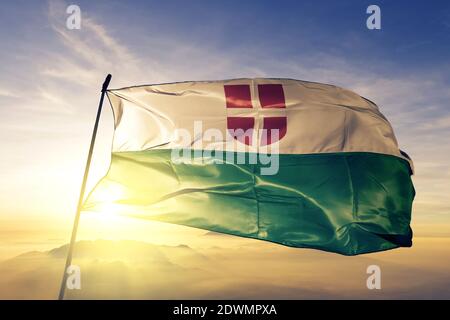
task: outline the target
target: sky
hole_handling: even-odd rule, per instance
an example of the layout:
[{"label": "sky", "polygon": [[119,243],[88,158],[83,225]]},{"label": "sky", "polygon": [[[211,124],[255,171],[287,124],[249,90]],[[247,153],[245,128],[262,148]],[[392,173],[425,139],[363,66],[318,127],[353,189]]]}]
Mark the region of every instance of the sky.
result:
[{"label": "sky", "polygon": [[[450,236],[450,105],[450,4],[446,1],[434,1],[432,6],[426,1],[201,1],[197,0],[183,1],[55,1],[19,0],[2,3],[0,7],[0,126],[1,145],[0,170],[0,228],[4,235],[0,242],[0,253],[9,256],[28,247],[17,243],[26,243],[29,247],[52,246],[67,241],[74,214],[102,83],[107,73],[114,75],[110,88],[142,84],[195,80],[213,80],[244,77],[283,77],[328,83],[348,88],[375,102],[393,125],[401,148],[411,156],[415,165],[414,183],[417,193],[413,213],[413,229],[424,235]],[[108,166],[113,131],[112,114],[106,107],[102,117],[88,189],[104,174]],[[381,30],[369,30],[366,26],[366,9],[372,3],[381,7]],[[66,26],[68,4],[78,4],[82,17],[80,30],[69,30]],[[152,240],[156,241],[170,226],[154,227]],[[38,231],[44,233],[38,242],[31,240]],[[176,228],[176,234],[196,232]],[[21,240],[11,241],[18,234]],[[19,248],[13,250],[11,242]]]}]

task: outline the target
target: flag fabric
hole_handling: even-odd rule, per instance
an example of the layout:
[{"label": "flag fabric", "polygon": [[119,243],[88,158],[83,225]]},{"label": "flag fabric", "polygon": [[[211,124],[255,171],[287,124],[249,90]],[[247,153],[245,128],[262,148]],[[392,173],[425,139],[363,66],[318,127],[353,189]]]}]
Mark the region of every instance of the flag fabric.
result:
[{"label": "flag fabric", "polygon": [[379,251],[412,245],[412,232],[410,226],[412,204],[415,193],[411,178],[413,171],[412,161],[398,146],[392,127],[374,103],[350,91],[330,85],[287,79],[262,79],[258,78],[174,83],[129,87],[106,92],[114,114],[115,128],[110,168],[106,175],[89,194],[83,205],[84,211],[106,211],[127,216],[171,223],[239,236],[265,240],[293,247],[314,248],[349,255]]}]

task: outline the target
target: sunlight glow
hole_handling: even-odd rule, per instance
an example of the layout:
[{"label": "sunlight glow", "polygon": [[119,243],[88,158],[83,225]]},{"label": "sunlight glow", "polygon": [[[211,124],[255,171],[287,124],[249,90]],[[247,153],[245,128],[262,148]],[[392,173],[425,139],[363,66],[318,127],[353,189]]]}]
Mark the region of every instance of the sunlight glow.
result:
[{"label": "sunlight glow", "polygon": [[95,200],[98,204],[96,206],[95,213],[103,216],[108,217],[116,216],[119,212],[121,205],[116,202],[124,198],[125,192],[124,188],[121,185],[113,183],[108,183],[106,187],[96,190],[95,195]]}]

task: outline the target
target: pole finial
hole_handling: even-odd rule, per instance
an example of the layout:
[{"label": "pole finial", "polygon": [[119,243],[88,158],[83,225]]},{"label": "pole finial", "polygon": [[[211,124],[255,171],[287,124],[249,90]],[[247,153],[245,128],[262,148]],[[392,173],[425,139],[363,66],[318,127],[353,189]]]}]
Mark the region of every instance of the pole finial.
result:
[{"label": "pole finial", "polygon": [[106,77],[102,87],[102,91],[100,92],[105,92],[108,88],[110,81],[112,77],[111,73],[110,75],[109,73]]}]

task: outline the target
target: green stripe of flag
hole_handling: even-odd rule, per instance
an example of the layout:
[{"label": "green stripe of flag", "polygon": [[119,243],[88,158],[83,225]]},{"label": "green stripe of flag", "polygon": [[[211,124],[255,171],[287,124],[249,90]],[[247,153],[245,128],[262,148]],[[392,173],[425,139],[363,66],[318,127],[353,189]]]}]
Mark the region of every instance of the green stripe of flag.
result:
[{"label": "green stripe of flag", "polygon": [[[275,175],[260,175],[262,164],[235,164],[236,160],[221,164],[206,163],[208,159],[190,150],[193,160],[191,164],[175,164],[171,159],[171,150],[158,150],[113,153],[110,170],[85,201],[84,210],[95,211],[109,209],[130,216],[194,227],[234,235],[270,241],[293,247],[313,248],[350,255],[384,250],[402,246],[410,246],[412,236],[410,227],[411,207],[415,192],[410,177],[411,173],[408,161],[394,156],[372,153],[323,153],[306,155],[292,154],[279,154],[279,172]],[[227,159],[238,157],[237,153],[227,153]],[[246,157],[255,156],[246,153]]]}]

